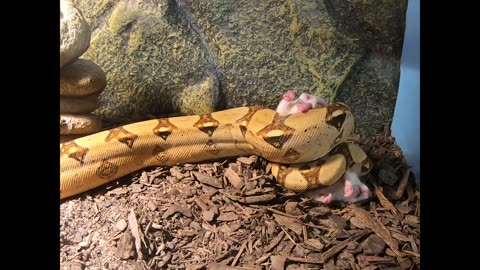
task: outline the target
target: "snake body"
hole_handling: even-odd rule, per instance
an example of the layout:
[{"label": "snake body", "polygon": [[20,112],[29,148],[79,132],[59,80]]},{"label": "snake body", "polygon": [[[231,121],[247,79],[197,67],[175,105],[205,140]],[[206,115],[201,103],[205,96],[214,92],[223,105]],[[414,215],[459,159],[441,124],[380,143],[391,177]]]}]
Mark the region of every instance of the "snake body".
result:
[{"label": "snake body", "polygon": [[365,167],[368,163],[368,159],[358,146],[346,142],[354,127],[354,118],[349,108],[344,103],[334,103],[327,106],[310,110],[306,112],[287,115],[281,115],[272,109],[257,107],[241,107],[200,115],[174,117],[143,121],[111,129],[60,144],[60,198],[63,199],[86,191],[143,168],[154,166],[169,166],[185,163],[191,163],[228,157],[248,155],[258,155],[269,161],[271,170],[277,181],[288,189],[295,191],[303,191],[333,184],[342,176],[347,169],[357,164]]}]

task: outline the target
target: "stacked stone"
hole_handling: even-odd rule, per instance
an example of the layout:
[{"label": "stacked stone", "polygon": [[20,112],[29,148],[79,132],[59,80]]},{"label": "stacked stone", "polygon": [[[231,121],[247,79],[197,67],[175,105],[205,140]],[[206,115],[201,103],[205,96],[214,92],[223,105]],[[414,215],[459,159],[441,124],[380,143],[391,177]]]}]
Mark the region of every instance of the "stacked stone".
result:
[{"label": "stacked stone", "polygon": [[91,31],[89,27],[80,11],[74,7],[68,0],[61,0],[60,3],[60,36],[61,40],[60,49],[60,142],[68,141],[79,137],[88,135],[100,131],[102,127],[102,123],[99,117],[91,113],[99,107],[99,95],[106,86],[106,78],[105,74],[101,68],[93,62],[78,58],[89,48]]}]

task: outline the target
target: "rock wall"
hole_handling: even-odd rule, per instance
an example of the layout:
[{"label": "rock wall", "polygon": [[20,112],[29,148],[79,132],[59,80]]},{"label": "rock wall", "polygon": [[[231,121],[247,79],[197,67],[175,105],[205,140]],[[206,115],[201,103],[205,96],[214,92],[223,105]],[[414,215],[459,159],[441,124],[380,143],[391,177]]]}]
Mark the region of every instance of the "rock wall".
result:
[{"label": "rock wall", "polygon": [[275,108],[283,93],[289,89],[319,95],[329,101],[345,101],[356,114],[358,132],[367,135],[375,132],[391,122],[398,88],[400,59],[405,23],[406,1],[317,0],[255,1],[221,0],[199,1],[192,0],[116,1],[73,0],[73,2],[82,12],[92,29],[92,38],[90,47],[82,57],[97,63],[106,72],[108,84],[100,96],[101,106],[95,112],[107,121],[125,122],[141,120],[150,115],[204,113],[225,108],[246,105],[259,105]]}]

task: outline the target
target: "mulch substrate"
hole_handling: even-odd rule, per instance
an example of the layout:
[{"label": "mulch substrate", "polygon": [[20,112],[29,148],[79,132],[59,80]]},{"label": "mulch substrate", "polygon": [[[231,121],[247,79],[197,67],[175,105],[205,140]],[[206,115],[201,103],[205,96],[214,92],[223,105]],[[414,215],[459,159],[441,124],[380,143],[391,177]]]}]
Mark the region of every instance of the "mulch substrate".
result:
[{"label": "mulch substrate", "polygon": [[353,135],[352,140],[360,144],[374,162],[373,171],[362,179],[372,190],[373,198],[354,204],[335,203],[329,206],[304,198],[300,194],[290,193],[277,184],[270,174],[265,173],[265,161],[256,157],[240,157],[180,166],[151,168],[137,172],[87,193],[61,202],[60,207],[60,269],[298,269],[351,269],[355,270],[396,269],[420,269],[420,191],[400,149],[386,129],[382,133],[363,138]]}]

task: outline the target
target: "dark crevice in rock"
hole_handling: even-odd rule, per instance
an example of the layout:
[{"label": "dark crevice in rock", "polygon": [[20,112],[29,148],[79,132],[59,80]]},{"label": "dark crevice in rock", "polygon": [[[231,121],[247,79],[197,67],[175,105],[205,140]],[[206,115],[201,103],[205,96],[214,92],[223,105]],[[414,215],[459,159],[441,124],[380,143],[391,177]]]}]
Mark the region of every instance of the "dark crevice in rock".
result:
[{"label": "dark crevice in rock", "polygon": [[168,0],[167,2],[167,6],[165,11],[165,15],[167,20],[169,24],[174,25],[178,25],[180,21],[179,14],[180,12],[179,7],[176,1],[174,0]]},{"label": "dark crevice in rock", "polygon": [[[333,0],[323,0],[326,9],[335,26],[336,30],[346,35],[357,39],[361,46],[370,48],[383,54],[391,54],[396,58],[400,58],[403,45],[403,38],[394,38],[401,37],[405,29],[406,1],[400,1],[400,6],[396,10],[391,12],[401,17],[393,16],[394,19],[384,18],[392,22],[391,29],[396,29],[395,32],[386,27],[375,27],[375,19],[366,20],[365,16],[373,16],[366,13],[366,7],[361,7],[368,4],[361,4],[353,2]],[[405,2],[405,7],[401,6],[401,2]],[[382,13],[382,10],[377,11]]]}]

